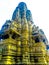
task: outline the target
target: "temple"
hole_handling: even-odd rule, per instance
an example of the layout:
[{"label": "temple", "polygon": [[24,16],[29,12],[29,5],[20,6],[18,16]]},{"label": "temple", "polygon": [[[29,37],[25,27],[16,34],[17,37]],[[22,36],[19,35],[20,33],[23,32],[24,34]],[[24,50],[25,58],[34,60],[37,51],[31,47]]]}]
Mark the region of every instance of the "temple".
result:
[{"label": "temple", "polygon": [[24,2],[20,2],[16,8],[13,13],[12,18],[11,20],[6,20],[6,21],[2,27],[0,31],[0,65],[3,65],[1,64],[6,65],[49,65],[49,53],[48,52],[49,48],[48,41],[42,29],[38,29],[40,28],[34,24],[32,17],[31,11],[29,10],[28,10],[27,6]]}]

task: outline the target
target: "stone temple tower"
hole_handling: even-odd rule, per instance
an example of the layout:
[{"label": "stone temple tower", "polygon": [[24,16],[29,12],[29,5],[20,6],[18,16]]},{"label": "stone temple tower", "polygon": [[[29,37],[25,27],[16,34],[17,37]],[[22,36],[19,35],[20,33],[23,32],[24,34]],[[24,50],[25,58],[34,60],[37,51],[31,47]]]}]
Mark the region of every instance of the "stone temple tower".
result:
[{"label": "stone temple tower", "polygon": [[11,20],[7,20],[3,26],[2,27],[0,31],[0,65],[49,65],[49,54],[48,53],[49,47],[47,39],[43,31],[41,30],[43,29],[39,29],[39,27],[35,25],[34,24],[32,19],[32,15],[30,10],[28,10],[27,6],[24,2],[20,2],[16,8],[13,13],[12,18]]}]

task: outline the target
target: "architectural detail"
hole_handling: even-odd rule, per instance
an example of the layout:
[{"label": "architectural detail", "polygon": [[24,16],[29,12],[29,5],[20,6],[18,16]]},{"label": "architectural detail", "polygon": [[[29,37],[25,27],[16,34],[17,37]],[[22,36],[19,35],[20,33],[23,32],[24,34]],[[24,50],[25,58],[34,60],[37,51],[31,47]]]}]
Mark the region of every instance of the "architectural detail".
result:
[{"label": "architectural detail", "polygon": [[8,64],[12,65],[14,64],[17,65],[15,64],[20,65],[18,64],[25,65],[49,65],[49,57],[48,50],[49,48],[47,39],[44,33],[41,29],[38,29],[40,28],[35,25],[34,24],[32,19],[32,15],[30,10],[27,9],[27,5],[23,2],[22,2],[20,3],[19,4],[17,8],[16,6],[16,9],[14,11],[12,16],[12,20],[11,21],[9,20],[8,19],[2,27],[0,33],[0,64],[3,65],[1,64],[6,65],[10,65]]}]

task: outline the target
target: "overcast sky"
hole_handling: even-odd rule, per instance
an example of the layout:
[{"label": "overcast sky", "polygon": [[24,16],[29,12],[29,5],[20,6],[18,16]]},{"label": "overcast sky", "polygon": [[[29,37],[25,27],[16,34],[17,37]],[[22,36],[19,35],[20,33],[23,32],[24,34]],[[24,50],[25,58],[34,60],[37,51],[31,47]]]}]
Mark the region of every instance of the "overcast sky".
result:
[{"label": "overcast sky", "polygon": [[5,21],[10,19],[11,20],[13,12],[19,3],[19,2],[23,2],[22,1],[26,3],[29,10],[31,10],[34,24],[37,24],[35,25],[39,26],[40,29],[44,29],[42,30],[44,31],[46,36],[49,42],[49,0],[0,0],[0,30],[2,26],[5,22]]}]

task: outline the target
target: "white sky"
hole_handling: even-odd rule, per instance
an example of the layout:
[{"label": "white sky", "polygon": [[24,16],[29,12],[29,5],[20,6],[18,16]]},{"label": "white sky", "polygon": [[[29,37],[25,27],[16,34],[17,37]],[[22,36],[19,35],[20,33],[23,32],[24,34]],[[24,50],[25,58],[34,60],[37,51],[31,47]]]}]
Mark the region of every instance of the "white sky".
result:
[{"label": "white sky", "polygon": [[42,31],[44,31],[46,36],[49,42],[49,0],[0,0],[0,30],[2,26],[5,22],[5,21],[10,19],[11,20],[13,12],[19,3],[19,2],[23,2],[21,1],[26,2],[27,5],[29,10],[31,10],[33,18],[33,22],[38,26],[40,26],[38,27],[44,30]]}]

